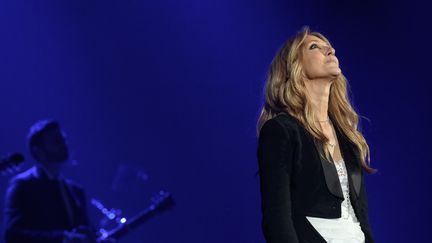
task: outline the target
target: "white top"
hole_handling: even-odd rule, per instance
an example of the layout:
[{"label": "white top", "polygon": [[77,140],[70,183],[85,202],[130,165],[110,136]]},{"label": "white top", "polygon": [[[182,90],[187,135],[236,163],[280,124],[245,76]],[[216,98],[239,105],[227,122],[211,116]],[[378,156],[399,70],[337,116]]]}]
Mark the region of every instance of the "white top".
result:
[{"label": "white top", "polygon": [[349,189],[347,172],[345,164],[343,160],[335,162],[335,164],[344,197],[341,206],[341,218],[331,219],[307,216],[306,217],[314,227],[320,234],[328,243],[364,243],[365,239],[364,234],[360,228],[360,224],[356,216],[350,200],[349,193]]}]

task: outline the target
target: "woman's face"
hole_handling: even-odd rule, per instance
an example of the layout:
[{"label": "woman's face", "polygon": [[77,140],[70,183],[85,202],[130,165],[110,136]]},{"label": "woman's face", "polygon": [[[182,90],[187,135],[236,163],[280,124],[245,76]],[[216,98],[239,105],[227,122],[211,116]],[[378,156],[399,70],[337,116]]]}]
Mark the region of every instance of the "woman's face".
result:
[{"label": "woman's face", "polygon": [[304,43],[302,51],[303,57],[302,62],[305,74],[308,79],[336,78],[337,76],[341,74],[341,69],[339,68],[339,64],[338,60],[335,55],[335,50],[324,41],[317,37],[312,35],[308,35]]}]

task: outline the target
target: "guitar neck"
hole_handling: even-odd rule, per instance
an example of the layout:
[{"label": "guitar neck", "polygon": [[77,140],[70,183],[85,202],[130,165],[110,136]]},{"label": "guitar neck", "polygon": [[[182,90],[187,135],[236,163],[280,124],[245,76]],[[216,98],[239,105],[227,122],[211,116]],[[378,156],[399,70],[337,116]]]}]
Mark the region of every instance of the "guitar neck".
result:
[{"label": "guitar neck", "polygon": [[117,228],[116,228],[108,233],[108,238],[112,238],[116,240],[117,240],[121,238],[126,235],[129,231],[134,229],[139,226],[150,218],[156,214],[156,212],[150,208],[143,211],[134,217],[130,219],[125,223]]},{"label": "guitar neck", "polygon": [[142,224],[155,215],[173,206],[174,204],[173,197],[172,199],[171,194],[163,191],[160,191],[156,198],[154,198],[154,203],[149,207],[128,220],[123,224],[105,234],[100,238],[99,237],[98,242],[103,242],[104,239],[111,239],[118,240],[127,234],[132,230],[136,228]]}]

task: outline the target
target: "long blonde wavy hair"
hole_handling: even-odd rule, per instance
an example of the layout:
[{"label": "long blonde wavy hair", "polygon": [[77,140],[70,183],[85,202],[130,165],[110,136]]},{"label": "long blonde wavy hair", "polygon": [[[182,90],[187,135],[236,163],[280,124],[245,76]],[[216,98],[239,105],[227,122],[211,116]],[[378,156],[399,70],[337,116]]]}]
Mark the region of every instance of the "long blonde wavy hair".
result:
[{"label": "long blonde wavy hair", "polygon": [[[315,115],[311,103],[307,98],[307,91],[305,85],[304,75],[302,63],[302,50],[305,39],[309,35],[316,36],[331,46],[329,40],[321,34],[317,32],[311,32],[309,27],[305,26],[302,30],[283,44],[272,61],[268,73],[265,88],[265,101],[258,120],[257,127],[258,134],[265,122],[274,117],[281,112],[287,112],[301,122],[306,129],[313,137],[316,145],[322,148],[329,140],[314,121]],[[359,118],[352,106],[348,97],[347,88],[348,82],[344,75],[340,74],[331,85],[329,98],[328,111],[332,116],[345,136],[357,147],[360,153],[361,164],[365,171],[369,173],[375,173],[377,170],[367,165],[370,164],[370,152],[369,147],[363,135],[358,129]],[[329,152],[320,150],[320,154],[331,161]]]}]

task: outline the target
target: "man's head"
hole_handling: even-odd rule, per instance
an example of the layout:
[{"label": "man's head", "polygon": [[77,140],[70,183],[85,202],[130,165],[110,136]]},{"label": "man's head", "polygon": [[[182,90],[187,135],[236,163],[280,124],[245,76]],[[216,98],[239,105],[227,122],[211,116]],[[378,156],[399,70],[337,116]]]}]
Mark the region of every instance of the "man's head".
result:
[{"label": "man's head", "polygon": [[35,123],[30,129],[28,136],[28,145],[31,153],[34,159],[39,162],[44,164],[47,163],[62,163],[68,160],[69,154],[65,135],[62,131],[60,127],[59,123],[53,120],[42,120]]}]

